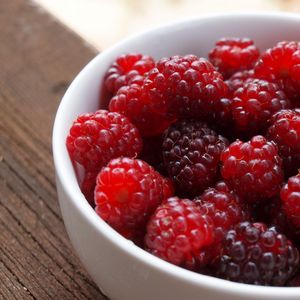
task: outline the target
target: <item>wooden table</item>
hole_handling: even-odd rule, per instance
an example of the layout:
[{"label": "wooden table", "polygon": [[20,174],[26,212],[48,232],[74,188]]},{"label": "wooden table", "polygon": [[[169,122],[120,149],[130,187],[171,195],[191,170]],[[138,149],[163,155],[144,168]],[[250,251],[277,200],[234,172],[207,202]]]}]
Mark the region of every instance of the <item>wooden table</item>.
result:
[{"label": "wooden table", "polygon": [[0,0],[0,188],[1,192],[0,205],[0,299],[106,299],[89,277],[76,256],[65,231],[56,195],[51,147],[51,135],[54,116],[63,93],[76,74],[98,52],[28,0]]}]

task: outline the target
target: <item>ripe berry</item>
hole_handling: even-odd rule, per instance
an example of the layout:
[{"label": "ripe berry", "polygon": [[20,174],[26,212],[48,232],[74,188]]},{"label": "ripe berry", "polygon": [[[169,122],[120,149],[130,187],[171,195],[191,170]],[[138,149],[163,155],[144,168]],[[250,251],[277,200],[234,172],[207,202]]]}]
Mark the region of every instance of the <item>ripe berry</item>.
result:
[{"label": "ripe berry", "polygon": [[141,138],[137,129],[127,118],[117,113],[109,112],[105,110],[99,110],[94,113],[89,113],[79,116],[74,122],[71,128],[66,142],[67,148],[72,159],[85,167],[86,170],[91,171],[98,171],[111,159],[121,156],[136,157],[141,150],[142,146]]},{"label": "ripe berry", "polygon": [[260,285],[283,286],[295,273],[299,266],[299,252],[285,236],[279,233],[273,228],[268,228],[262,223],[256,223],[242,222],[235,226],[235,228],[229,231],[225,237],[223,253],[220,259],[219,264],[218,276],[229,280],[243,283]]},{"label": "ripe berry", "polygon": [[215,188],[208,188],[200,197],[196,199],[196,202],[205,213],[212,219],[215,229],[215,239],[213,243],[209,252],[209,255],[215,259],[219,256],[222,248],[222,243],[227,231],[235,225],[240,222],[245,221],[250,219],[250,215],[249,210],[233,190],[225,183],[225,182],[221,181],[216,184]]},{"label": "ripe berry", "polygon": [[285,175],[288,177],[297,174],[297,172],[300,167],[300,110],[294,109],[296,110],[284,110],[280,111],[273,116],[271,120],[271,125],[268,130],[267,135],[268,139],[273,140],[277,145],[279,150],[279,154],[283,159]]},{"label": "ripe berry", "polygon": [[243,86],[235,91],[233,96],[232,109],[233,119],[237,130],[251,134],[263,133],[268,126],[268,121],[273,114],[278,111],[290,107],[290,103],[283,91],[276,84],[263,80],[253,79],[247,81]]},{"label": "ripe berry", "polygon": [[119,56],[115,61],[109,68],[106,74],[105,85],[108,91],[114,94],[123,86],[130,84],[134,80],[139,82],[143,81],[144,76],[148,71],[154,67],[155,63],[152,57],[145,55],[133,53],[128,54],[124,54]]},{"label": "ripe berry", "polygon": [[194,55],[187,55],[185,56],[173,56],[169,58],[164,58],[158,61],[155,68],[150,71],[146,79],[147,89],[151,91],[156,90],[164,94],[164,98],[169,99],[170,105],[169,109],[178,116],[183,117],[200,117],[204,119],[209,118],[211,114],[215,112],[215,107],[227,93],[227,87],[223,80],[222,75],[216,71],[212,65],[206,59],[198,57]]},{"label": "ripe berry", "polygon": [[278,155],[277,148],[273,142],[268,142],[263,136],[256,136],[246,143],[238,140],[231,144],[221,155],[221,160],[222,164],[221,173],[223,177],[235,190],[241,197],[249,202],[255,202],[262,199],[276,195],[279,191],[283,180],[282,163],[281,159]]},{"label": "ripe berry", "polygon": [[283,202],[283,207],[288,218],[294,225],[299,231],[300,229],[300,174],[296,175],[298,176],[290,177],[287,183],[282,188],[280,194],[281,198]]},{"label": "ripe berry", "polygon": [[159,206],[149,221],[147,227],[147,232],[145,238],[145,245],[147,250],[151,253],[163,259],[176,265],[191,269],[195,269],[202,265],[202,257],[205,256],[205,247],[209,246],[213,241],[214,237],[214,229],[211,219],[203,213],[197,205],[193,201],[186,199],[181,199],[174,197],[168,199]]},{"label": "ripe berry", "polygon": [[82,192],[89,203],[90,205],[94,207],[94,192],[96,184],[96,180],[98,173],[99,172],[91,171],[92,172],[87,171],[84,176],[83,180],[80,186]]},{"label": "ripe berry", "polygon": [[236,72],[249,69],[253,67],[259,56],[259,50],[254,44],[252,40],[247,38],[222,38],[216,42],[216,46],[211,50],[209,54],[209,58],[212,63],[217,69],[218,71],[222,73],[225,78],[229,77]]},{"label": "ripe berry", "polygon": [[285,42],[280,42],[273,47],[265,51],[262,55],[255,67],[255,73],[259,78],[263,78],[271,81],[275,81],[281,85],[289,98],[293,101],[295,105],[299,104],[300,88],[300,43],[293,41],[289,42],[283,41]]},{"label": "ripe berry", "polygon": [[169,113],[170,104],[168,100],[164,95],[164,94],[154,88],[153,89],[149,89],[142,84],[138,83],[134,83],[130,85],[120,88],[116,95],[111,100],[109,104],[109,110],[123,114],[138,128],[142,136],[152,136],[161,134],[176,118],[174,114]]},{"label": "ripe berry", "polygon": [[136,231],[140,232],[144,230],[149,217],[155,210],[158,205],[166,198],[171,196],[172,189],[169,182],[165,179],[149,165],[142,160],[126,158],[124,157],[111,160],[106,167],[102,168],[97,178],[95,193],[95,209],[98,215],[120,233],[127,232],[126,235]]},{"label": "ripe berry", "polygon": [[292,287],[300,287],[300,275],[298,272],[298,275],[297,275],[288,282],[287,286]]},{"label": "ripe berry", "polygon": [[233,96],[233,93],[238,89],[244,86],[244,85],[248,79],[254,79],[254,72],[251,68],[251,70],[247,70],[241,71],[235,73],[227,80],[224,82],[227,84],[229,92],[230,95]]},{"label": "ripe berry", "polygon": [[173,125],[165,132],[163,144],[162,148],[163,152],[164,165],[170,177],[174,182],[179,194],[186,196],[194,196],[198,195],[205,189],[215,182],[218,176],[220,155],[228,144],[228,140],[212,130],[204,123],[194,120],[182,120]]}]

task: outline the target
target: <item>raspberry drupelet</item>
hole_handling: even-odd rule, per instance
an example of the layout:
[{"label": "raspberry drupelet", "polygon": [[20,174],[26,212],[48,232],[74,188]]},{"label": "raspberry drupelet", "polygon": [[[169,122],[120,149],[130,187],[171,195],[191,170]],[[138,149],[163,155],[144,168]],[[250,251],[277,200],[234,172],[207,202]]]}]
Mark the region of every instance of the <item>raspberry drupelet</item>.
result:
[{"label": "raspberry drupelet", "polygon": [[236,90],[233,95],[232,108],[233,121],[238,132],[243,132],[251,136],[255,134],[263,134],[267,128],[269,120],[273,114],[282,109],[286,109],[291,107],[290,103],[285,94],[279,87],[278,85],[264,80],[254,79],[246,81],[244,85]]},{"label": "raspberry drupelet", "polygon": [[285,174],[287,177],[291,176],[296,175],[300,166],[300,109],[295,109],[293,110],[284,110],[280,111],[274,115],[270,121],[271,125],[268,130],[267,135],[268,139],[273,141],[277,144],[279,151],[280,156],[283,158],[284,168]]},{"label": "raspberry drupelet", "polygon": [[145,238],[145,246],[147,251],[173,264],[194,270],[202,266],[203,256],[206,256],[205,247],[209,246],[214,241],[214,229],[212,221],[193,201],[186,199],[181,199],[173,197],[168,199],[159,206],[149,221],[147,227],[147,232]]},{"label": "raspberry drupelet", "polygon": [[96,184],[96,180],[98,173],[97,171],[87,171],[84,175],[83,181],[82,181],[80,186],[81,190],[85,197],[88,201],[90,205],[94,207],[94,192]]},{"label": "raspberry drupelet", "polygon": [[238,196],[224,181],[221,181],[216,184],[214,188],[209,188],[199,197],[195,201],[204,212],[212,219],[215,229],[215,238],[213,243],[208,253],[212,261],[216,260],[219,256],[221,252],[223,240],[228,230],[229,230],[235,225],[243,221],[250,220],[250,211],[248,207],[241,200]]},{"label": "raspberry drupelet", "polygon": [[239,88],[243,87],[246,82],[250,79],[254,79],[254,70],[250,69],[252,70],[248,70],[240,71],[235,73],[228,79],[224,82],[226,83],[228,87],[229,95],[232,97],[235,91]]},{"label": "raspberry drupelet", "polygon": [[254,44],[252,40],[248,38],[222,38],[216,42],[215,47],[211,50],[209,54],[209,58],[212,63],[217,69],[217,70],[223,74],[224,78],[228,78],[229,77],[236,72],[249,69],[253,67],[259,56],[259,50]]},{"label": "raspberry drupelet", "polygon": [[157,207],[163,200],[171,196],[173,191],[170,181],[164,178],[149,165],[145,161],[123,157],[111,160],[100,172],[97,178],[95,193],[95,209],[98,215],[116,230],[127,237],[132,236],[145,230],[146,223]]},{"label": "raspberry drupelet", "polygon": [[281,199],[283,203],[283,207],[287,217],[294,225],[299,231],[300,229],[300,173],[296,176],[290,177],[288,181],[282,188],[280,193]]},{"label": "raspberry drupelet", "polygon": [[98,171],[107,163],[112,159],[121,156],[136,157],[140,152],[142,148],[142,141],[139,133],[137,129],[126,117],[121,115],[118,113],[109,112],[105,110],[99,110],[94,113],[83,114],[76,119],[70,129],[66,142],[67,148],[72,159],[76,162],[84,166],[86,171]]},{"label": "raspberry drupelet", "polygon": [[279,192],[283,180],[282,161],[278,154],[276,145],[272,142],[267,141],[263,136],[254,136],[249,142],[243,142],[238,140],[229,145],[229,146],[221,155],[221,161],[222,165],[221,169],[221,173],[223,177],[234,189],[241,197],[251,203],[261,201],[265,198],[269,198],[275,195]]},{"label": "raspberry drupelet", "polygon": [[162,148],[163,152],[164,165],[171,179],[174,181],[177,191],[180,195],[193,197],[199,195],[208,187],[216,181],[219,171],[219,164],[221,152],[228,146],[228,140],[211,129],[206,124],[196,120],[181,120],[173,125],[165,132],[163,144]]},{"label": "raspberry drupelet", "polygon": [[144,55],[137,53],[131,53],[129,54],[124,54],[119,56],[115,61],[109,68],[106,74],[105,85],[108,91],[112,93],[112,94],[116,94],[119,89],[123,86],[125,86],[133,82],[142,82],[146,73],[156,65],[152,57]]},{"label": "raspberry drupelet", "polygon": [[228,280],[250,284],[276,286],[284,286],[293,276],[299,268],[299,252],[285,236],[279,233],[273,228],[268,228],[264,223],[257,223],[243,222],[238,224],[231,230],[227,234],[224,241],[224,246],[223,253],[219,262],[218,276]]},{"label": "raspberry drupelet", "polygon": [[273,47],[268,49],[262,54],[255,67],[255,75],[259,78],[266,79],[270,81],[274,81],[280,84],[288,96],[295,106],[299,106],[300,86],[300,42],[292,41],[284,41],[278,43]]}]

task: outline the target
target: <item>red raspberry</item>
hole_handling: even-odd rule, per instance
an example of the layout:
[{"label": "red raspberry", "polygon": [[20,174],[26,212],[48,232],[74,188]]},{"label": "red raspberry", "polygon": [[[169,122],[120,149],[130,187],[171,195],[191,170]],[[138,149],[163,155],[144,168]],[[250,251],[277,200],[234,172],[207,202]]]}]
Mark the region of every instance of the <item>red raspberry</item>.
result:
[{"label": "red raspberry", "polygon": [[85,173],[83,180],[80,186],[81,190],[85,197],[88,201],[90,205],[94,207],[94,192],[96,184],[96,180],[98,173],[98,172],[93,171],[89,172],[89,171]]},{"label": "red raspberry", "polygon": [[145,238],[145,244],[147,251],[163,259],[176,265],[191,269],[195,269],[202,265],[202,258],[205,253],[205,247],[210,245],[213,241],[214,237],[214,228],[211,219],[203,213],[197,205],[193,201],[186,199],[181,199],[173,197],[164,202],[159,206],[147,225],[147,232]]},{"label": "red raspberry", "polygon": [[232,106],[233,119],[237,130],[243,132],[250,133],[251,135],[264,132],[266,130],[268,121],[273,114],[278,111],[290,107],[290,103],[283,91],[275,84],[264,80],[254,79],[246,82],[244,86],[238,89],[234,92]]},{"label": "red raspberry", "polygon": [[149,90],[158,90],[165,95],[164,97],[168,98],[170,103],[170,109],[181,117],[199,117],[204,119],[208,119],[212,113],[216,113],[216,106],[227,93],[227,87],[223,80],[222,75],[216,71],[212,65],[206,59],[198,57],[194,55],[188,55],[184,56],[173,56],[169,58],[164,58],[158,61],[155,68],[149,72],[146,81],[147,86]]},{"label": "red raspberry", "polygon": [[228,140],[212,130],[204,123],[194,120],[182,120],[170,127],[164,134],[163,149],[163,155],[165,167],[174,183],[178,191],[181,195],[197,196],[205,189],[215,182],[218,176],[220,155],[228,144]]},{"label": "red raspberry", "polygon": [[130,233],[140,232],[144,230],[147,221],[158,205],[166,198],[171,196],[172,189],[169,184],[169,182],[165,179],[149,165],[142,160],[126,158],[118,158],[110,161],[108,165],[101,170],[97,178],[95,193],[95,209],[98,215],[116,230],[122,233],[126,232],[127,238]]},{"label": "red raspberry", "polygon": [[112,111],[118,112],[127,116],[131,121],[139,129],[142,136],[151,136],[160,134],[176,119],[174,115],[169,113],[169,103],[162,93],[153,89],[149,90],[143,85],[136,83],[131,84],[131,85],[120,88],[118,92],[111,100],[109,106],[109,110]]},{"label": "red raspberry", "polygon": [[130,54],[124,54],[118,57],[115,61],[110,67],[107,72],[105,81],[105,85],[108,91],[114,94],[123,86],[130,84],[133,80],[136,81],[142,82],[146,73],[156,65],[152,57],[145,55],[132,53]]},{"label": "red raspberry", "polygon": [[295,273],[299,266],[299,252],[285,236],[279,233],[273,228],[268,228],[262,223],[254,223],[244,222],[235,226],[235,228],[229,231],[225,237],[223,253],[219,263],[218,276],[228,280],[244,283],[260,285],[283,286]]},{"label": "red raspberry", "polygon": [[141,150],[142,146],[141,138],[138,131],[135,126],[131,124],[127,118],[117,113],[109,112],[105,110],[98,110],[97,112],[84,114],[78,117],[74,122],[71,128],[66,142],[67,148],[72,159],[84,166],[86,170],[94,171],[98,171],[111,159],[121,156],[136,157]]},{"label": "red raspberry", "polygon": [[297,174],[297,172],[300,167],[300,110],[283,110],[277,113],[272,117],[271,121],[271,125],[268,130],[267,137],[272,140],[277,144],[279,150],[279,154],[283,159],[285,174],[287,177]]},{"label": "red raspberry", "polygon": [[223,165],[221,169],[221,173],[224,179],[228,181],[238,194],[249,202],[255,202],[262,199],[276,195],[279,191],[283,180],[283,173],[281,168],[282,162],[278,154],[276,145],[272,142],[268,142],[263,136],[255,136],[248,142],[243,142],[238,140],[230,145],[221,155],[221,161]]},{"label": "red raspberry", "polygon": [[290,177],[287,183],[282,188],[280,194],[281,198],[283,202],[283,207],[288,218],[294,225],[299,231],[300,229],[300,174],[296,175],[298,176]]},{"label": "red raspberry", "polygon": [[298,272],[298,276],[297,274],[293,279],[288,282],[287,286],[294,287],[300,287],[300,275]]},{"label": "red raspberry", "polygon": [[227,80],[224,82],[227,84],[229,92],[230,95],[233,96],[233,93],[238,89],[244,86],[245,82],[249,80],[247,79],[254,79],[254,70],[243,70],[245,71],[240,71],[235,73]]},{"label": "red raspberry", "polygon": [[259,50],[254,44],[252,40],[248,38],[222,38],[216,42],[216,46],[211,50],[209,54],[209,58],[212,63],[217,69],[218,71],[222,73],[225,78],[227,78],[236,72],[249,69],[253,67],[259,56]]},{"label": "red raspberry", "polygon": [[255,73],[259,78],[263,78],[269,80],[278,82],[283,88],[286,93],[291,100],[294,100],[294,104],[299,103],[300,89],[300,42],[293,41],[289,42],[283,41],[285,42],[280,42],[273,47],[265,51],[262,55],[255,67]]},{"label": "red raspberry", "polygon": [[200,207],[212,220],[214,224],[215,230],[215,239],[211,247],[210,251],[208,251],[210,257],[212,257],[212,260],[216,259],[220,254],[222,247],[222,243],[225,236],[228,230],[241,221],[245,221],[250,219],[250,215],[249,210],[237,195],[234,191],[230,189],[228,185],[225,182],[221,181],[216,184],[215,188],[209,188],[195,201]]}]

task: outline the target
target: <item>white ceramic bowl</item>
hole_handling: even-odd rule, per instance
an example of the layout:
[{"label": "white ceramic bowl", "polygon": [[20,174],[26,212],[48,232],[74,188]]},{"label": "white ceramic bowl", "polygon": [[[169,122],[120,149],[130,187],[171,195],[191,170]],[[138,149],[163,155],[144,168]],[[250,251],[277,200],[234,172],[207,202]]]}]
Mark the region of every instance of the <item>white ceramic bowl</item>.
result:
[{"label": "white ceramic bowl", "polygon": [[206,57],[208,52],[218,38],[226,36],[248,37],[253,38],[258,47],[262,50],[282,40],[300,40],[300,16],[295,14],[273,13],[236,13],[223,15],[212,15],[190,19],[159,27],[127,39],[101,53],[82,70],[70,86],[62,100],[56,116],[53,134],[53,152],[56,172],[58,196],[64,221],[70,238],[82,262],[94,280],[104,293],[112,300],[189,300],[193,299],[214,300],[255,300],[259,299],[280,300],[300,300],[300,288],[280,288],[244,285],[198,274],[172,265],[147,253],[122,237],[96,215],[85,199],[79,189],[74,171],[65,146],[65,140],[72,122],[79,114],[97,110],[99,103],[99,95],[104,75],[108,67],[117,55],[130,52],[139,52],[151,55],[157,58],[179,54],[194,54]]}]

